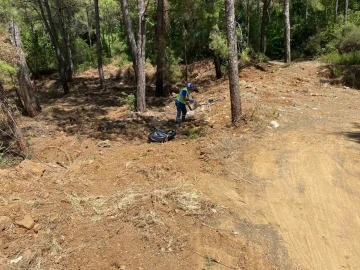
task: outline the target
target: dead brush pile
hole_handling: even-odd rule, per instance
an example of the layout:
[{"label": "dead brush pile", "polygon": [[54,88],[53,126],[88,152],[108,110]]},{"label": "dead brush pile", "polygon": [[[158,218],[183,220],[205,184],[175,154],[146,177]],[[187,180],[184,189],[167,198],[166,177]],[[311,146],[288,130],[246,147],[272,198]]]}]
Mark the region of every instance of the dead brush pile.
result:
[{"label": "dead brush pile", "polygon": [[164,225],[159,213],[163,211],[168,212],[172,210],[182,211],[186,215],[206,215],[210,213],[213,206],[200,192],[181,186],[171,188],[157,189],[149,191],[130,189],[112,194],[111,196],[81,196],[74,193],[71,194],[65,193],[66,199],[71,205],[75,213],[81,216],[89,216],[93,221],[97,221],[106,218],[114,219],[118,218],[131,223],[137,227],[145,227],[153,225]]}]

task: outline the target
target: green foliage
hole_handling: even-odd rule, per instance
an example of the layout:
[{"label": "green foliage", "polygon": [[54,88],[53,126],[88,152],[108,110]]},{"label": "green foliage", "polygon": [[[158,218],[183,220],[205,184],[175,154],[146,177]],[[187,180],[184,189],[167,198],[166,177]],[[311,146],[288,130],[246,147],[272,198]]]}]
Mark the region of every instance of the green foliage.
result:
[{"label": "green foliage", "polygon": [[24,48],[27,54],[27,62],[32,71],[37,74],[46,73],[52,70],[56,70],[56,61],[54,57],[54,51],[49,38],[47,35],[43,35],[39,30],[33,29],[27,27],[23,27],[21,32],[22,36],[22,40]]},{"label": "green foliage", "polygon": [[216,27],[210,34],[210,39],[209,48],[214,51],[218,53],[218,54],[221,58],[226,59],[228,56],[228,48],[227,43],[226,36],[224,32],[220,32]]},{"label": "green foliage", "polygon": [[342,72],[341,73],[341,69],[340,71],[337,67],[334,67],[332,70],[332,75],[337,78],[339,78],[340,77]]},{"label": "green foliage", "polygon": [[116,40],[112,45],[111,51],[112,55],[121,55],[125,54],[128,50],[127,44],[124,41]]},{"label": "green foliage", "polygon": [[268,62],[269,60],[269,59],[265,54],[259,53],[255,55],[254,54],[253,58],[258,61],[261,62]]},{"label": "green foliage", "polygon": [[16,76],[17,70],[18,69],[8,63],[4,61],[0,60],[0,80],[6,83],[8,82],[12,82],[10,81],[11,77],[12,77]]},{"label": "green foliage", "polygon": [[122,97],[119,98],[120,102],[123,103],[127,105],[129,110],[131,111],[135,111],[136,107],[136,96],[132,93],[128,94],[124,92],[121,93]]},{"label": "green foliage", "polygon": [[198,138],[206,136],[207,132],[205,128],[200,127],[198,128],[190,128],[186,130],[185,131],[185,136],[189,138],[190,139],[198,139]]},{"label": "green foliage", "polygon": [[246,48],[241,52],[239,56],[241,61],[245,62],[246,63],[250,62],[251,59],[253,54],[253,51],[251,47],[248,47]]},{"label": "green foliage", "polygon": [[120,67],[122,67],[131,63],[131,59],[130,59],[129,55],[125,54],[126,53],[121,53],[119,56],[119,60],[117,61],[117,65]]},{"label": "green foliage", "polygon": [[3,73],[11,73],[9,74],[15,75],[17,71],[17,70],[18,69],[13,66],[9,64],[8,63],[1,60],[0,61],[0,72]]},{"label": "green foliage", "polygon": [[87,43],[82,39],[80,38],[76,38],[74,47],[75,47],[73,59],[74,65],[77,72],[81,72],[91,67],[95,68],[97,65],[96,46],[89,47]]},{"label": "green foliage", "polygon": [[360,27],[350,24],[343,28],[342,35],[342,36],[339,41],[338,47],[341,52],[347,52],[360,51]]},{"label": "green foliage", "polygon": [[352,51],[354,52],[340,54],[339,52],[335,51],[324,55],[320,58],[323,62],[331,64],[348,65],[360,65],[360,51]]},{"label": "green foliage", "polygon": [[176,57],[173,51],[169,48],[168,47],[166,52],[165,67],[165,74],[164,74],[166,81],[171,82],[169,83],[174,83],[180,80],[182,76],[182,73],[179,66],[179,61],[180,63],[181,59],[180,57]]}]

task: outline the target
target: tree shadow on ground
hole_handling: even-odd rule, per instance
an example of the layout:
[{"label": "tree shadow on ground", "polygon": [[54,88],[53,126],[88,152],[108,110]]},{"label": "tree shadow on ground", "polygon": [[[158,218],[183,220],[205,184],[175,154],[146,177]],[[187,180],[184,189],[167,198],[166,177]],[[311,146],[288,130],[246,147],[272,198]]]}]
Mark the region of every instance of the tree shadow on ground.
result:
[{"label": "tree shadow on ground", "polygon": [[350,139],[348,140],[354,141],[352,142],[356,142],[360,144],[360,123],[353,123],[354,130],[355,129],[357,129],[357,131],[345,132],[344,132],[340,134],[344,135]]},{"label": "tree shadow on ground", "polygon": [[[175,124],[175,106],[173,118],[165,114],[165,107],[172,104],[172,97],[155,97],[153,88],[149,86],[146,94],[147,112],[141,114],[131,111],[135,105],[135,99],[133,95],[136,91],[135,87],[122,85],[116,80],[112,79],[106,80],[106,90],[100,90],[97,79],[89,78],[74,78],[72,85],[72,90],[70,95],[64,96],[60,91],[61,89],[57,82],[48,83],[39,94],[41,102],[44,108],[42,114],[36,118],[49,124],[57,126],[57,129],[65,132],[69,135],[79,135],[102,140],[114,140],[120,138],[127,140],[127,141],[137,139],[146,141],[148,134],[152,131],[154,127],[167,130],[172,129],[176,129]],[[197,127],[204,124],[202,120],[191,119],[187,126]]]},{"label": "tree shadow on ground", "polygon": [[360,66],[335,65],[325,65],[327,66],[322,66],[319,71],[319,75],[322,77],[320,81],[322,83],[334,85],[340,84],[349,87],[359,90],[360,90],[360,81],[356,78],[360,78]]}]

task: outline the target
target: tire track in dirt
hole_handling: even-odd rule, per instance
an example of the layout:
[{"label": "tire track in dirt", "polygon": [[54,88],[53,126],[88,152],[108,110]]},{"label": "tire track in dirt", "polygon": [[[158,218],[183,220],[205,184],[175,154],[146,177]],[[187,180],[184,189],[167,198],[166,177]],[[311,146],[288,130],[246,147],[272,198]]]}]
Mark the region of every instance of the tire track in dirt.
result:
[{"label": "tire track in dirt", "polygon": [[[284,133],[279,139],[284,147],[281,151],[276,151],[277,161],[273,159],[274,151],[268,150],[262,150],[261,155],[255,157],[252,174],[260,179],[265,178],[270,182],[266,187],[266,198],[263,206],[266,214],[265,221],[278,224],[280,234],[283,238],[291,256],[294,260],[294,265],[298,264],[310,269],[337,269],[349,267],[355,269],[360,266],[360,245],[358,240],[360,236],[360,224],[358,218],[354,213],[360,212],[359,188],[358,179],[355,175],[360,175],[359,170],[345,158],[343,162],[348,164],[338,164],[335,159],[339,154],[346,155],[343,141],[326,139],[321,145],[311,143],[318,138],[310,137],[304,141],[301,133],[296,132]],[[264,157],[270,157],[264,162]]]},{"label": "tire track in dirt", "polygon": [[[295,92],[287,95],[292,103],[296,105],[297,111],[293,111],[291,107],[285,109],[290,113],[279,118],[281,128],[267,132],[244,149],[244,160],[238,163],[228,164],[228,169],[244,177],[236,185],[238,196],[231,195],[230,190],[234,189],[233,184],[229,181],[211,179],[211,184],[203,184],[203,190],[207,190],[209,196],[217,199],[233,210],[232,217],[222,221],[218,228],[235,229],[248,241],[261,246],[264,252],[277,269],[360,269],[360,206],[360,156],[357,133],[353,131],[358,125],[354,124],[358,120],[354,114],[354,101],[360,94],[353,90],[349,91],[339,88],[322,86],[317,76],[320,64],[302,63],[287,69],[281,69],[272,74],[266,74],[267,88],[275,89],[281,81],[281,92],[291,93],[291,81],[297,78],[306,77],[305,83],[296,83]],[[274,106],[279,106],[279,93],[272,93]],[[244,176],[242,169],[245,165],[249,170]],[[304,92],[300,91],[303,87],[308,89]],[[265,99],[269,91],[264,91]],[[216,190],[221,185],[221,191]]]}]

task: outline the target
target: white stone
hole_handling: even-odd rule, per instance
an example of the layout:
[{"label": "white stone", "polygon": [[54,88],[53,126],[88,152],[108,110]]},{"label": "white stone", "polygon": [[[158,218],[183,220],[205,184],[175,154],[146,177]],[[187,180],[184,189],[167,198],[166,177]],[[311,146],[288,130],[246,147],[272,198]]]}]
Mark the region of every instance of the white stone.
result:
[{"label": "white stone", "polygon": [[274,128],[276,129],[281,126],[279,124],[278,122],[273,120],[273,121],[270,122],[270,125]]}]

